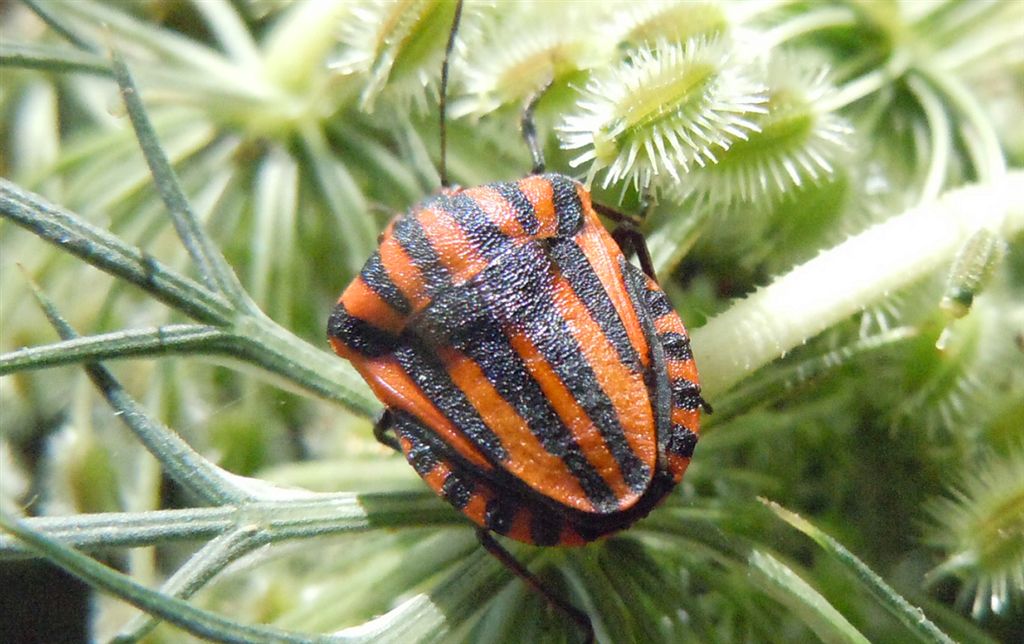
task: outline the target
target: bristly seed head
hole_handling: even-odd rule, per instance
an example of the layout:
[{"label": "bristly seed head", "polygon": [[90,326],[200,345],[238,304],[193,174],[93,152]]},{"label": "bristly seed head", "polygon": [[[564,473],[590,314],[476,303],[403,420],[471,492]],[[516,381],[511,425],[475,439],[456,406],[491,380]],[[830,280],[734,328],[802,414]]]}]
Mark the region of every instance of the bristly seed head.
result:
[{"label": "bristly seed head", "polygon": [[827,67],[821,66],[811,67],[803,62],[807,58],[784,54],[775,56],[765,66],[764,76],[767,83],[767,111],[752,118],[758,128],[745,139],[737,141],[713,163],[694,169],[680,186],[677,194],[681,199],[691,194],[713,205],[735,205],[739,203],[772,203],[795,190],[831,179],[835,174],[838,161],[851,150],[852,128],[845,119],[831,112],[822,112],[817,108],[834,89],[827,79]]},{"label": "bristly seed head", "polygon": [[927,509],[933,520],[929,540],[946,551],[946,561],[931,573],[932,577],[955,575],[964,581],[960,599],[970,601],[972,614],[977,617],[990,613],[1005,614],[1015,602],[1024,601],[1024,445],[1018,445],[1003,457],[990,456],[977,462],[950,496],[932,500]]},{"label": "bristly seed head", "polygon": [[[503,5],[501,13],[474,34],[462,34],[469,55],[462,60],[456,75],[464,88],[461,96],[453,105],[452,113],[455,118],[464,115],[482,116],[505,105],[521,103],[550,83],[556,83],[572,73],[606,63],[609,56],[608,48],[595,41],[593,35],[602,13],[590,6],[574,2],[520,2]],[[546,19],[537,21],[538,10],[542,11]]]},{"label": "bristly seed head", "polygon": [[587,85],[579,102],[580,112],[567,115],[558,128],[563,148],[582,151],[570,162],[574,168],[590,162],[586,182],[591,183],[599,171],[604,170],[603,187],[622,181],[631,182],[638,188],[649,188],[654,178],[666,174],[676,182],[693,165],[702,166],[716,161],[719,154],[759,129],[752,117],[765,112],[766,89],[749,75],[747,66],[730,54],[730,48],[724,40],[697,38],[680,44],[664,41],[637,49],[618,65],[597,73]]},{"label": "bristly seed head", "polygon": [[412,102],[423,111],[436,100],[441,62],[454,13],[454,3],[443,0],[404,0],[393,3],[365,2],[353,8],[340,37],[343,55],[331,63],[331,67],[342,74],[366,74],[366,82],[360,95],[359,105],[362,110],[372,113],[377,99],[385,93],[403,110]]},{"label": "bristly seed head", "polygon": [[602,22],[608,37],[604,40],[617,43],[621,48],[630,48],[663,40],[674,42],[683,42],[691,38],[699,37],[712,38],[725,36],[734,24],[731,16],[733,7],[716,2],[697,0],[632,0],[617,6],[613,18]]}]

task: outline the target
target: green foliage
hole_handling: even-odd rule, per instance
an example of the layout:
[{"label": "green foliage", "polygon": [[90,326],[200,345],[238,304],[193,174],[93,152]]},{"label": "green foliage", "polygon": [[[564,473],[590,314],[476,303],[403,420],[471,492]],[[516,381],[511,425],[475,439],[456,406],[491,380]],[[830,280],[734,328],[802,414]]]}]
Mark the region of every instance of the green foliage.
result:
[{"label": "green foliage", "polygon": [[[690,326],[706,397],[716,406],[681,488],[637,527],[581,549],[509,548],[556,591],[590,614],[601,641],[1008,641],[1024,639],[1024,278],[1023,2],[855,2],[467,3],[451,66],[448,166],[454,182],[469,185],[523,176],[531,164],[517,129],[521,108],[541,91],[536,121],[549,168],[588,180],[597,200],[647,215],[643,225],[664,287]],[[373,442],[369,429],[379,405],[353,369],[326,351],[323,328],[333,302],[370,253],[387,219],[437,189],[439,67],[455,5],[449,2],[119,2],[28,2],[5,7],[0,26],[0,442],[0,558],[45,557],[98,589],[90,622],[93,638],[179,642],[183,634],[229,641],[303,641],[322,633],[343,641],[574,641],[574,628],[476,546],[468,522],[431,494],[402,459]],[[118,556],[116,571],[92,555]],[[38,606],[45,619],[61,607]]]}]

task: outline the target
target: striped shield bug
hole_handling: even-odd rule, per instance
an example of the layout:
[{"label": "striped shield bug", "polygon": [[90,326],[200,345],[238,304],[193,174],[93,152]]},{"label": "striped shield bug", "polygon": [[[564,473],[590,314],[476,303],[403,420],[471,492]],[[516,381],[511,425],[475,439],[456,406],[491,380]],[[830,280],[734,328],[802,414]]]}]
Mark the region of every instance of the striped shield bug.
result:
[{"label": "striped shield bug", "polygon": [[[681,481],[696,443],[702,406],[698,377],[684,325],[657,284],[643,238],[629,217],[592,203],[589,192],[576,179],[545,173],[532,122],[533,99],[524,113],[522,129],[534,159],[534,172],[522,179],[468,188],[447,185],[444,159],[447,70],[462,4],[456,10],[441,73],[442,190],[395,218],[381,234],[379,246],[341,296],[329,320],[328,337],[335,351],[354,365],[387,409],[374,429],[379,440],[401,451],[429,486],[477,525],[482,545],[577,622],[591,640],[593,632],[587,616],[549,591],[492,538],[491,532],[533,545],[580,545],[625,528],[645,515]],[[609,235],[598,214],[619,222],[617,230]],[[628,262],[624,251],[637,254],[643,270]]]}]

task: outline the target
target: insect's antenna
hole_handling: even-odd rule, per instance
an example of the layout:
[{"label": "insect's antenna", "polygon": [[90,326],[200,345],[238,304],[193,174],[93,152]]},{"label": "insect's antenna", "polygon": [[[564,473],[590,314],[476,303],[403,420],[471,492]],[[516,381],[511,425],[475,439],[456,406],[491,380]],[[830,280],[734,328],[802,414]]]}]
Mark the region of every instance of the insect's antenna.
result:
[{"label": "insect's antenna", "polygon": [[447,107],[447,92],[449,72],[449,63],[460,21],[463,5],[463,0],[457,0],[455,10],[442,64],[439,112],[440,126],[440,164],[439,171],[442,188],[450,185],[448,178],[446,160],[447,138],[447,121],[446,117]]},{"label": "insect's antenna", "polygon": [[553,83],[553,78],[530,97],[523,111],[521,119],[521,132],[530,151],[533,163],[532,174],[542,174],[545,170],[545,162],[542,151],[538,143],[534,115],[537,104]]}]

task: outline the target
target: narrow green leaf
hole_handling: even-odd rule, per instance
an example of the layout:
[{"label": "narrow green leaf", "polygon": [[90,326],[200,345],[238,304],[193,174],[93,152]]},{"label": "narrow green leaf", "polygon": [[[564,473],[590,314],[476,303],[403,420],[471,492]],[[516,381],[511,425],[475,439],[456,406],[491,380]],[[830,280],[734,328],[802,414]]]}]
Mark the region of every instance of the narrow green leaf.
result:
[{"label": "narrow green leaf", "polygon": [[179,237],[190,255],[206,286],[222,294],[242,310],[251,310],[255,308],[224,256],[206,233],[191,207],[162,148],[140,98],[138,89],[122,58],[115,52],[112,59],[114,73],[139,143],[153,176],[157,188],[172,218]]},{"label": "narrow green leaf", "polygon": [[951,108],[959,112],[959,124],[960,136],[973,163],[975,171],[982,181],[996,181],[1002,179],[1007,169],[1006,162],[999,136],[976,95],[965,86],[958,76],[928,65],[918,65],[916,69],[932,86],[941,93],[943,101]]},{"label": "narrow green leaf", "polygon": [[[60,127],[62,118],[60,114],[60,89],[33,74],[34,78],[21,83],[10,99],[5,99],[9,116],[6,127],[5,149],[3,153],[4,173],[13,180],[30,184],[45,192],[54,190],[61,183],[53,176],[52,167],[60,156],[62,145]],[[4,45],[0,42],[0,51]]]},{"label": "narrow green leaf", "polygon": [[382,407],[362,378],[349,363],[300,339],[263,316],[254,320],[249,318],[240,320],[237,333],[245,339],[236,346],[237,352],[233,355],[293,382],[303,389],[328,400],[336,401],[348,409],[367,418],[375,418],[380,415]]},{"label": "narrow green leaf", "polygon": [[887,611],[907,627],[909,633],[922,641],[946,644],[952,644],[953,640],[932,623],[920,608],[913,606],[888,585],[885,581],[837,541],[798,515],[769,500],[760,500],[783,520],[812,539],[848,570],[854,574]]},{"label": "narrow green leaf", "polygon": [[471,531],[461,526],[455,529],[432,531],[415,530],[412,534],[389,533],[377,535],[372,539],[351,540],[344,542],[344,548],[332,548],[333,558],[322,570],[313,572],[307,583],[320,589],[315,595],[282,611],[274,623],[280,627],[326,631],[364,621],[368,616],[380,614],[394,607],[396,599],[420,592],[426,585],[436,583],[437,578],[461,563],[480,546]]},{"label": "narrow green leaf", "polygon": [[951,125],[948,113],[940,98],[931,86],[916,74],[910,74],[907,79],[907,85],[921,107],[928,124],[929,140],[929,148],[923,156],[929,159],[927,172],[921,190],[921,201],[937,198],[945,184],[953,160],[952,147],[953,142]]},{"label": "narrow green leaf", "polygon": [[360,169],[371,176],[386,177],[392,196],[398,204],[414,203],[422,199],[426,193],[416,174],[401,154],[390,148],[375,137],[367,135],[368,126],[360,122],[346,123],[338,118],[327,123],[327,128],[334,136],[343,141],[346,149],[351,151],[352,155],[358,157]]},{"label": "narrow green leaf", "polygon": [[362,625],[342,630],[336,634],[343,637],[359,637],[383,644],[425,641],[436,642],[445,641],[450,634],[475,616],[478,608],[486,604],[509,580],[509,573],[494,559],[480,548],[468,556],[428,593],[415,595],[387,613]]},{"label": "narrow green leaf", "polygon": [[393,492],[377,494],[307,494],[305,498],[292,497],[278,501],[261,501],[245,508],[248,514],[265,518],[276,541],[339,533],[406,527],[465,525],[467,519],[428,491],[412,492]]},{"label": "narrow green leaf", "polygon": [[194,4],[195,9],[203,18],[205,23],[225,52],[241,66],[256,70],[262,63],[262,56],[248,25],[244,21],[236,6],[224,0],[206,0]]},{"label": "narrow green leaf", "polygon": [[592,550],[579,557],[572,559],[566,571],[566,578],[577,596],[584,598],[582,605],[587,613],[599,618],[593,626],[598,633],[602,633],[612,641],[638,641],[637,625],[633,613],[633,609],[625,599],[625,593],[619,591],[622,587],[614,577],[610,577],[607,571],[603,568],[596,550]]},{"label": "narrow green leaf", "polygon": [[296,215],[299,211],[297,200],[299,178],[295,159],[280,149],[276,148],[266,154],[260,163],[256,174],[253,198],[253,229],[248,246],[251,254],[247,283],[253,299],[265,309],[272,306],[274,311],[287,314],[291,298],[301,295],[290,288],[293,280],[288,277],[294,271],[289,267],[295,248]]},{"label": "narrow green leaf", "polygon": [[751,552],[748,561],[752,572],[770,594],[789,607],[826,643],[849,643],[866,644],[870,642],[851,624],[818,592],[790,568],[766,552],[756,549]]}]

